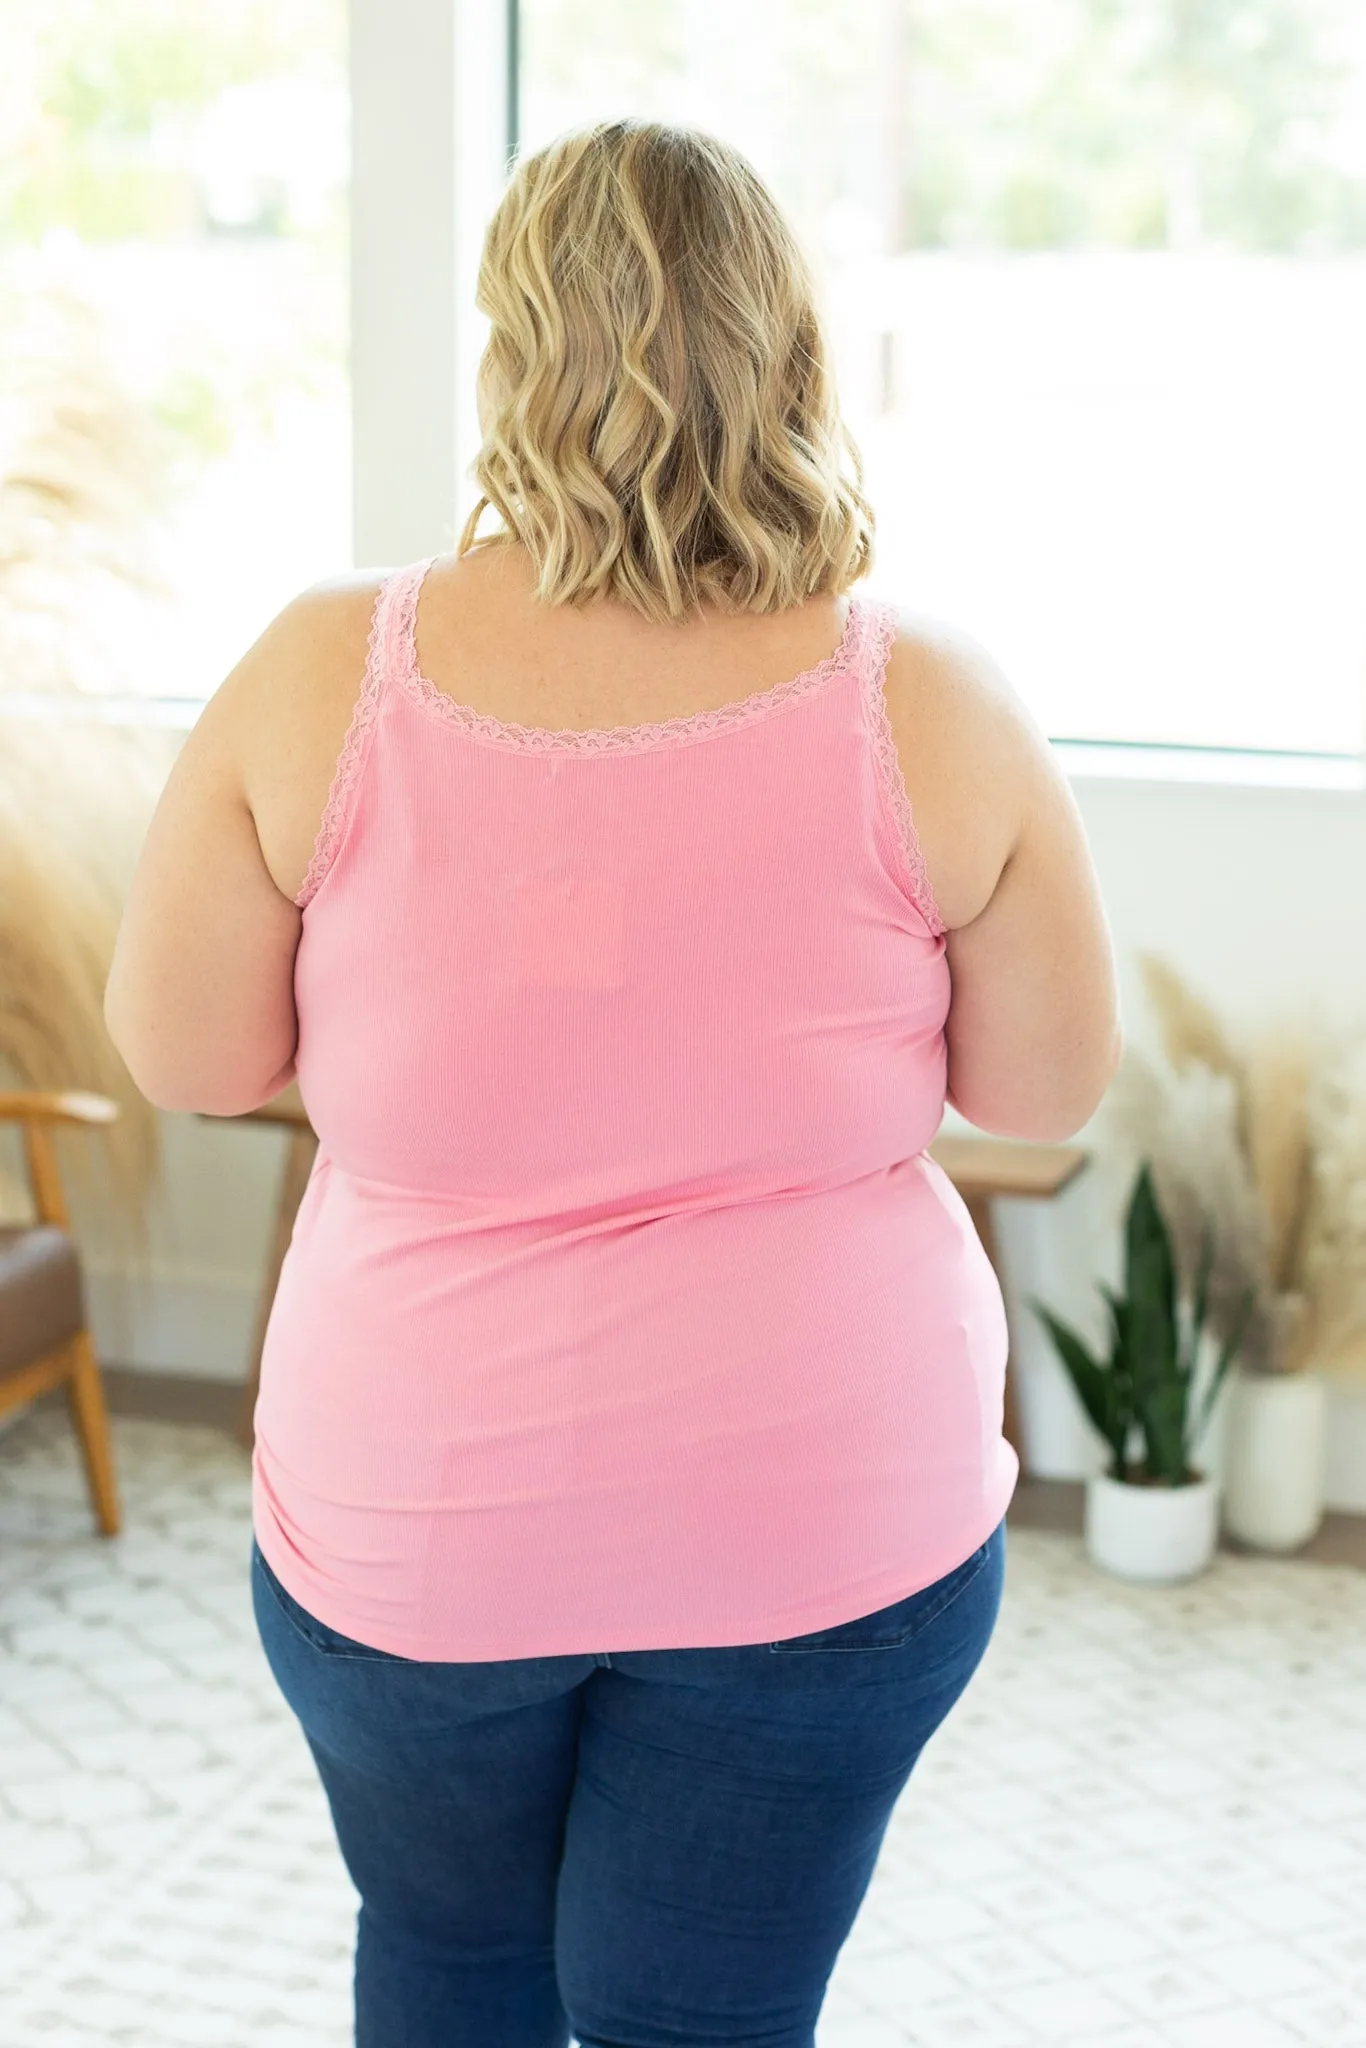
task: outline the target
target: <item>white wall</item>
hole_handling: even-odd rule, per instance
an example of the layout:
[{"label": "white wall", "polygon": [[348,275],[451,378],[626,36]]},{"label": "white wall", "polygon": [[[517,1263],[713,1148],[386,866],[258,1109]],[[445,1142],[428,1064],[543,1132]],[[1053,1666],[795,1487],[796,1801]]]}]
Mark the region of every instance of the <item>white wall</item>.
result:
[{"label": "white wall", "polygon": [[[1141,1046],[1153,1036],[1133,958],[1139,950],[1160,950],[1237,1031],[1301,1004],[1347,1021],[1366,1016],[1366,797],[1357,792],[1078,778],[1075,784],[1101,878],[1117,950],[1127,1037]],[[99,1217],[76,1217],[88,1256],[93,1327],[102,1356],[112,1363],[232,1380],[244,1376],[259,1275],[266,1257],[285,1141],[274,1129],[165,1116],[167,1185],[155,1217],[151,1279],[135,1281],[100,1251]],[[1105,1324],[1096,1279],[1119,1279],[1120,1219],[1128,1188],[1101,1157],[1052,1205],[1003,1200],[997,1218],[1028,1464],[1040,1476],[1079,1476],[1098,1459],[1042,1328],[1023,1305],[1035,1293],[1078,1328],[1100,1338]],[[1330,1436],[1330,1505],[1366,1511],[1366,1392],[1335,1391]],[[945,1129],[969,1128],[950,1113]]]}]

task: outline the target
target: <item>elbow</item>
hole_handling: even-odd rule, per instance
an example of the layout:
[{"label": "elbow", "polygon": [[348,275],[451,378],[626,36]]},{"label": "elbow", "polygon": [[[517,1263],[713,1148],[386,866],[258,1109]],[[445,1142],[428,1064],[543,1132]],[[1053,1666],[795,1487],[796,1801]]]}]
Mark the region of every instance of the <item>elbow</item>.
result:
[{"label": "elbow", "polygon": [[148,1085],[150,1077],[145,1073],[137,1049],[136,1035],[129,1027],[128,1020],[123,1016],[112,979],[105,991],[102,1013],[106,1032],[139,1094],[156,1107],[162,1107],[154,1089]]},{"label": "elbow", "polygon": [[213,1072],[205,1072],[202,1061],[198,1069],[169,1057],[165,1046],[158,1051],[155,1033],[137,1029],[135,1023],[120,1014],[117,998],[105,992],[104,1021],[109,1036],[139,1094],[157,1110],[227,1118],[243,1115],[272,1099],[295,1077],[294,1054],[268,1078],[244,1077],[216,1066]]},{"label": "elbow", "polygon": [[951,1083],[944,1096],[948,1105],[986,1135],[1029,1143],[1059,1145],[1072,1141],[1098,1113],[1121,1063],[1125,1046],[1118,1025],[1103,1063],[1089,1074],[1085,1088],[1078,1087],[1079,1075],[1070,1073],[1067,1088],[1045,1089],[1038,1084],[974,1092],[970,1086],[957,1092]]},{"label": "elbow", "polygon": [[164,1109],[179,1106],[166,1099],[161,1083],[163,1079],[144,1058],[139,1034],[133,1022],[123,1012],[113,979],[106,987],[103,1004],[103,1018],[106,1031],[134,1086],[142,1097],[154,1107]]},{"label": "elbow", "polygon": [[1041,1118],[1036,1128],[1020,1134],[1040,1142],[1059,1145],[1072,1142],[1100,1111],[1117,1072],[1122,1056],[1122,1044],[1117,1037],[1105,1064],[1083,1092],[1071,1094],[1067,1101],[1053,1106],[1051,1113]]},{"label": "elbow", "polygon": [[197,1109],[202,1106],[199,1101],[188,1101],[183,1091],[176,1086],[176,1078],[157,1071],[154,1065],[143,1059],[126,1035],[121,1035],[106,1016],[106,1023],[111,1038],[135,1089],[153,1107],[162,1111]]},{"label": "elbow", "polygon": [[132,1063],[122,1054],[135,1087],[147,1102],[160,1111],[226,1118],[241,1116],[269,1101],[285,1084],[283,1080],[247,1090],[228,1087],[196,1077],[158,1073]]}]

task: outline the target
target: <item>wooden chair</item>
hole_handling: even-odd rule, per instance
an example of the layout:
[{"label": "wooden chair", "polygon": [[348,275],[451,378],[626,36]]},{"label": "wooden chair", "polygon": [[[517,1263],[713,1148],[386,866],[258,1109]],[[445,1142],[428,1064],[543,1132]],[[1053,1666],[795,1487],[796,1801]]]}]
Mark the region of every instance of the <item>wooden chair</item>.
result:
[{"label": "wooden chair", "polygon": [[26,1403],[60,1384],[65,1386],[83,1457],[89,1491],[100,1533],[111,1537],[119,1532],[121,1520],[103,1385],[86,1319],[82,1271],[58,1170],[51,1128],[54,1124],[107,1125],[119,1116],[118,1105],[106,1097],[81,1091],[42,1091],[0,1092],[0,1120],[20,1123],[37,1221],[26,1225],[0,1225],[0,1414]]}]

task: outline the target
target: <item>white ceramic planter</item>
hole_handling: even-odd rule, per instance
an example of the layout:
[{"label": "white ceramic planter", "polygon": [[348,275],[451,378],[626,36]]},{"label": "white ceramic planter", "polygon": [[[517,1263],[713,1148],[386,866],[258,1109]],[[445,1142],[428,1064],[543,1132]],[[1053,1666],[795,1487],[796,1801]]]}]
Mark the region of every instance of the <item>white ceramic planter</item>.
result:
[{"label": "white ceramic planter", "polygon": [[1178,1488],[1124,1484],[1102,1473],[1087,1480],[1085,1515],[1085,1538],[1088,1555],[1102,1569],[1123,1579],[1152,1584],[1174,1583],[1191,1578],[1206,1568],[1214,1553],[1218,1530],[1218,1486],[1209,1476]]},{"label": "white ceramic planter", "polygon": [[1236,1366],[1230,1370],[1224,1455],[1223,1520],[1228,1532],[1242,1542],[1272,1552],[1290,1552],[1300,1547],[1316,1533],[1323,1518],[1326,1450],[1326,1389],[1322,1378],[1309,1371],[1265,1376],[1246,1374]]}]

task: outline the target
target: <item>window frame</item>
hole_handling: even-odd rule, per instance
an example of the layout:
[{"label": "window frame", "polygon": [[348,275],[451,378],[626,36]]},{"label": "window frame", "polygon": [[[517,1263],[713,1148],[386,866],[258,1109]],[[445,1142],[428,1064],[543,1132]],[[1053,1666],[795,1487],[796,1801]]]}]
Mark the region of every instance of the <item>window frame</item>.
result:
[{"label": "window frame", "polygon": [[[398,564],[432,552],[435,539],[452,546],[474,501],[467,474],[480,440],[473,382],[487,327],[472,303],[482,233],[520,144],[523,37],[520,0],[348,0],[351,148],[349,289],[354,563]],[[1229,748],[1048,735],[1061,764],[1072,780],[1121,780],[1366,791],[1366,758],[1360,753]],[[6,714],[56,720],[67,717],[134,726],[193,727],[206,700],[157,696],[61,700],[19,692],[2,700]]]}]

